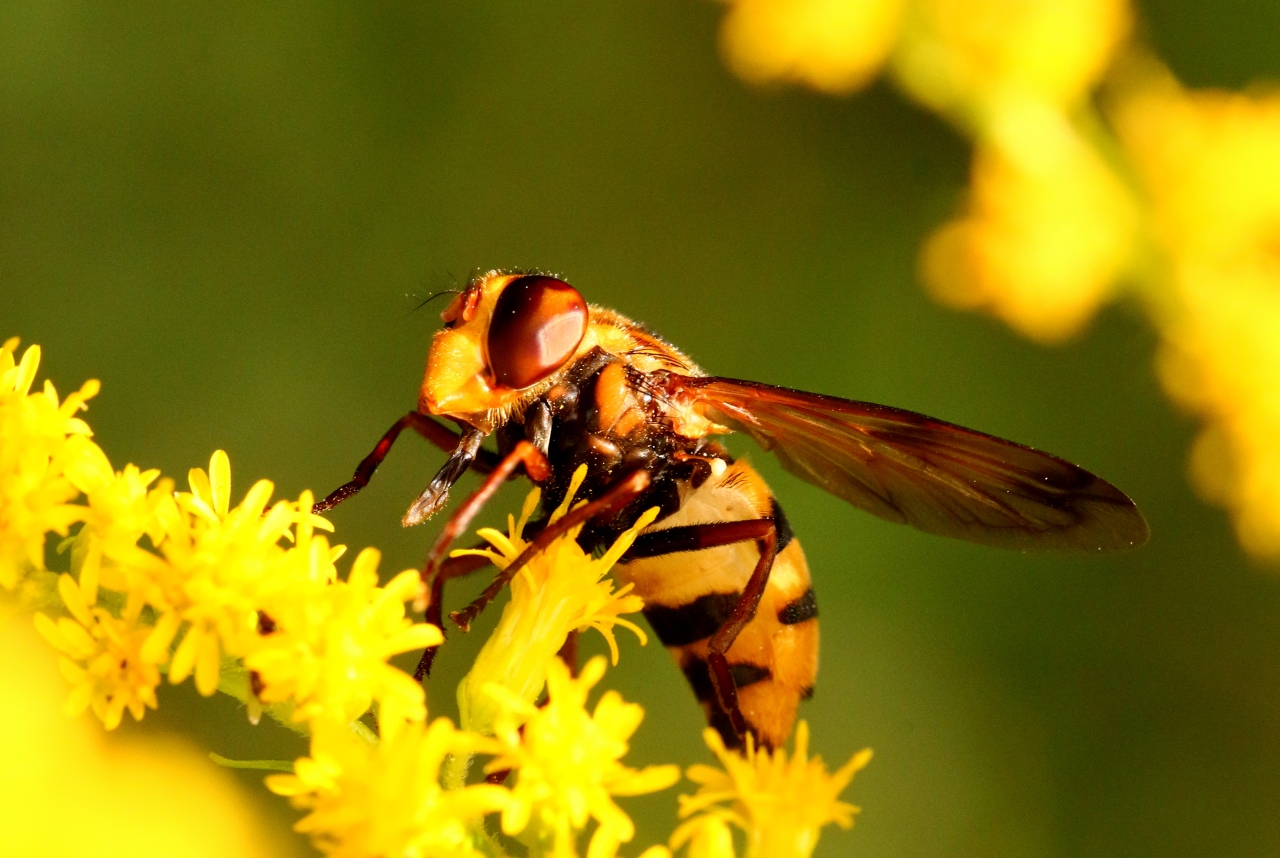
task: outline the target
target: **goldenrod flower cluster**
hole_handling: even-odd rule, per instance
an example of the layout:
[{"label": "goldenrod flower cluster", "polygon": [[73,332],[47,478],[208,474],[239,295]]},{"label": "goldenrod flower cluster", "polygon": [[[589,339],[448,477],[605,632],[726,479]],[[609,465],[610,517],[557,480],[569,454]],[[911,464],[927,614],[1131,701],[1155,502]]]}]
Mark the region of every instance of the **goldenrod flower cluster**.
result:
[{"label": "goldenrod flower cluster", "polygon": [[763,0],[730,0],[722,29],[722,48],[730,65],[749,80],[791,80],[833,93],[852,91],[885,67],[906,94],[942,115],[972,138],[975,148],[971,194],[961,214],[929,240],[921,255],[922,274],[934,295],[950,305],[987,309],[1035,339],[1057,340],[1076,330],[1111,292],[1129,264],[1139,224],[1137,206],[1125,184],[1093,141],[1093,118],[1086,101],[1129,32],[1132,14],[1124,0]]},{"label": "goldenrod flower cluster", "polygon": [[126,709],[137,719],[157,705],[155,691],[163,671],[174,684],[193,676],[197,691],[206,696],[218,691],[224,657],[242,659],[253,673],[257,700],[292,703],[297,721],[323,717],[348,723],[375,703],[400,714],[424,713],[423,691],[411,678],[385,664],[389,656],[441,641],[439,629],[406,619],[403,603],[419,593],[417,575],[410,570],[385,588],[377,586],[377,552],[363,551],[344,581],[334,565],[345,549],[331,546],[321,532],[332,526],[310,513],[311,497],[271,503],[272,483],[262,480],[253,485],[240,503],[232,506],[230,465],[225,452],[214,453],[208,470],[191,470],[189,492],[174,492],[172,482],[131,465],[116,472],[82,420],[73,416],[98,386],[92,382],[60,406],[51,383],[40,394],[28,394],[40,355],[34,346],[15,364],[16,340],[0,348],[5,392],[0,407],[0,450],[14,461],[0,482],[6,500],[0,539],[15,547],[7,559],[3,583],[12,590],[22,578],[43,571],[45,533],[66,536],[71,522],[84,522],[69,546],[72,572],[58,575],[56,587],[67,616],[36,615],[37,629],[61,652],[62,672],[75,686],[67,708],[74,713],[91,707],[109,730],[118,725]]},{"label": "goldenrod flower cluster", "polygon": [[842,768],[829,775],[820,758],[808,758],[809,724],[802,720],[797,727],[794,752],[789,758],[785,750],[755,749],[749,738],[744,756],[726,749],[719,735],[710,728],[703,733],[706,741],[721,762],[724,770],[702,765],[690,767],[688,777],[700,787],[696,795],[681,797],[681,817],[692,817],[676,831],[672,842],[704,840],[707,854],[715,854],[712,844],[726,840],[728,822],[747,834],[747,858],[812,854],[822,827],[830,822],[849,829],[860,809],[839,800],[840,793],[872,757],[869,748],[854,755]]},{"label": "goldenrod flower cluster", "polygon": [[[1133,12],[1125,0],[729,0],[720,39],[727,63],[748,81],[792,81],[834,94],[864,86],[882,67],[908,96],[937,112],[970,138],[974,147],[971,187],[959,214],[927,240],[919,256],[922,277],[935,298],[951,306],[988,311],[1032,339],[1055,343],[1077,332],[1106,300],[1123,293],[1138,299],[1163,337],[1157,371],[1173,399],[1207,421],[1190,457],[1193,481],[1207,498],[1231,508],[1241,543],[1252,554],[1280,559],[1280,456],[1274,443],[1280,425],[1280,266],[1276,262],[1275,224],[1280,213],[1280,99],[1266,92],[1189,92],[1130,40]],[[1107,110],[1097,108],[1100,87]]]},{"label": "goldenrod flower cluster", "polygon": [[576,681],[558,659],[548,662],[547,703],[541,708],[495,684],[487,688],[503,708],[495,723],[496,737],[482,746],[495,756],[485,769],[489,772],[511,770],[519,774],[502,813],[502,829],[510,835],[526,831],[533,816],[540,822],[535,828],[545,842],[533,844],[556,856],[572,856],[574,835],[592,818],[598,823],[588,854],[614,854],[619,844],[631,841],[635,829],[629,817],[614,803],[613,796],[639,795],[664,789],[679,781],[679,769],[671,765],[653,766],[634,771],[619,762],[628,750],[627,741],[643,719],[642,707],[626,702],[614,691],[605,692],[592,713],[586,709],[588,693],[605,674],[604,658],[590,660]]},{"label": "goldenrod flower cluster", "polygon": [[[35,607],[35,628],[54,648],[71,691],[64,708],[73,717],[89,707],[109,729],[158,705],[157,689],[166,674],[172,684],[190,677],[205,696],[220,690],[242,698],[254,719],[263,709],[310,736],[310,752],[292,764],[257,761],[245,765],[288,770],[268,778],[267,786],[307,812],[297,825],[326,854],[348,858],[499,858],[512,838],[532,857],[575,858],[584,839],[588,858],[614,858],[636,833],[631,819],[615,799],[670,788],[680,777],[676,765],[629,766],[623,762],[644,710],[606,690],[591,708],[588,697],[606,673],[604,658],[591,660],[576,679],[556,655],[571,634],[595,628],[603,634],[617,663],[616,625],[629,628],[644,642],[644,631],[623,616],[642,609],[641,599],[606,576],[657,511],[649,511],[598,559],[581,550],[576,527],[556,539],[516,574],[503,618],[458,692],[464,723],[428,719],[422,686],[389,662],[393,656],[442,643],[440,629],[406,617],[406,604],[422,600],[424,587],[413,569],[379,585],[377,551],[365,549],[342,577],[336,565],[345,552],[324,535],[329,523],[311,513],[312,495],[272,502],[272,483],[259,481],[236,503],[226,453],[215,452],[207,470],[192,469],[185,493],[154,470],[114,469],[77,414],[98,388],[92,381],[61,404],[51,385],[32,395],[40,351],[34,346],[15,362],[15,339],[0,352],[0,543],[9,612]],[[806,756],[807,727],[802,724],[793,761],[783,752],[728,752],[712,731],[706,739],[727,770],[693,767],[688,776],[702,788],[684,807],[685,822],[667,845],[650,846],[641,858],[670,858],[675,848],[694,858],[734,858],[731,824],[742,830],[748,856],[809,856],[825,824],[850,825],[854,809],[837,798],[869,754],[863,752],[834,774]],[[175,792],[209,799],[207,825],[224,826],[215,836],[190,838],[245,855],[262,851],[231,846],[252,826],[205,775],[190,775],[190,761],[167,769],[155,752],[138,756],[137,765],[151,780],[181,773]],[[492,548],[480,552],[504,569],[529,545],[522,535],[540,500],[535,490],[507,531],[481,530]],[[5,854],[37,854],[41,837],[71,836],[19,826],[0,835]],[[103,855],[137,849],[127,836],[108,824],[93,845]],[[70,571],[56,574],[45,569],[48,536],[56,536]],[[85,789],[110,783],[90,754],[82,759]],[[583,468],[551,521],[566,515],[586,474]],[[61,790],[25,795],[22,806],[62,800]],[[92,796],[78,803],[85,819],[99,820]],[[175,823],[168,817],[154,824],[167,832]],[[170,846],[164,854],[198,854]]]},{"label": "goldenrod flower cluster", "polygon": [[1192,477],[1203,495],[1232,509],[1240,542],[1253,554],[1280,558],[1280,356],[1280,262],[1277,227],[1280,223],[1280,95],[1264,93],[1187,92],[1164,70],[1147,61],[1121,81],[1125,93],[1113,110],[1120,138],[1133,159],[1149,202],[1153,239],[1161,250],[1160,282],[1151,284],[1154,311],[1165,339],[1157,362],[1162,381],[1173,398],[1207,420],[1191,454]]},{"label": "goldenrod flower cluster", "polygon": [[38,345],[27,349],[20,362],[14,362],[19,340],[13,337],[0,346],[0,588],[14,590],[31,572],[44,570],[46,533],[52,532],[65,537],[71,525],[83,519],[84,507],[71,503],[80,493],[66,473],[86,451],[80,440],[91,434],[90,428],[76,415],[99,390],[98,382],[90,382],[61,402],[52,383],[47,381],[38,393],[30,394],[41,358]]}]

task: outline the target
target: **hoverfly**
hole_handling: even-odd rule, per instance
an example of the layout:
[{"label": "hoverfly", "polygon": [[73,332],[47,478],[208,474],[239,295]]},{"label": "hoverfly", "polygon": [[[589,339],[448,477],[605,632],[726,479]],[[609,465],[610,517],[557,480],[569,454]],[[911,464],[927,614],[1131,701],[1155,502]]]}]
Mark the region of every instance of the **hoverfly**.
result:
[{"label": "hoverfly", "polygon": [[[817,606],[805,557],[776,499],[752,466],[731,457],[715,436],[732,431],[744,432],[778,457],[788,471],[875,515],[932,533],[1004,548],[1093,552],[1131,548],[1148,540],[1148,524],[1128,496],[1095,475],[1052,455],[909,411],[704,374],[685,354],[618,312],[589,304],[564,280],[538,273],[494,271],[473,278],[442,314],[445,326],[433,339],[416,409],[398,420],[357,468],[354,478],[315,506],[325,512],[364,486],[402,430],[409,427],[452,454],[403,518],[406,526],[420,523],[444,506],[451,487],[469,468],[487,474],[484,484],[453,513],[431,550],[423,574],[431,589],[427,620],[440,625],[444,581],[485,564],[476,557],[445,559],[448,547],[497,488],[520,469],[541,488],[547,510],[561,503],[575,468],[589,466],[580,496],[589,501],[553,525],[535,521],[531,546],[473,604],[451,615],[463,629],[527,559],[574,525],[584,524],[578,541],[589,551],[609,543],[649,507],[659,506],[660,517],[638,537],[616,570],[644,600],[647,621],[684,672],[712,724],[733,747],[751,733],[760,745],[780,746],[791,729],[799,702],[812,693],[818,660]],[[480,446],[489,435],[496,435],[496,453]],[[426,653],[417,677],[428,671],[434,651]],[[457,423],[457,433],[436,418]]]}]

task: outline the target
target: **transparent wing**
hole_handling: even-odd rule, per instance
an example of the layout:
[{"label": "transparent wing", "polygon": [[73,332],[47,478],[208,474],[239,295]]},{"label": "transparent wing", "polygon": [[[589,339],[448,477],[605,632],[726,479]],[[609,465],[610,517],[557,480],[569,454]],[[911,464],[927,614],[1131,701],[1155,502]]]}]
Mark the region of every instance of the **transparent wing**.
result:
[{"label": "transparent wing", "polygon": [[788,471],[879,517],[931,533],[999,547],[1030,550],[1109,551],[1128,549],[1147,542],[1148,526],[1133,501],[1111,484],[1058,457],[913,412],[744,381],[713,377],[681,377],[675,395],[689,398],[708,418],[750,435],[765,449],[774,452]]}]

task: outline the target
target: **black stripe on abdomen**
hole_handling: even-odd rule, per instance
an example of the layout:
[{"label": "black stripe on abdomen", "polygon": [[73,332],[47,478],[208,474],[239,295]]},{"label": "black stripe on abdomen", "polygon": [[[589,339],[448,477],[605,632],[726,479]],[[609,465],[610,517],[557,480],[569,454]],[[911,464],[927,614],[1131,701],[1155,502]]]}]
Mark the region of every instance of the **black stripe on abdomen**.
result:
[{"label": "black stripe on abdomen", "polygon": [[[703,703],[714,700],[714,690],[707,661],[700,658],[693,658],[683,665],[682,670],[698,701]],[[729,665],[729,672],[736,688],[741,689],[771,678],[771,671],[766,667],[748,663],[737,663]]]},{"label": "black stripe on abdomen", "polygon": [[729,616],[740,597],[741,593],[712,593],[701,596],[689,603],[675,607],[656,605],[647,606],[643,612],[653,630],[661,642],[667,646],[684,646],[708,638],[718,630]]},{"label": "black stripe on abdomen", "polygon": [[794,535],[788,520],[775,497],[771,497],[771,515],[773,519],[776,533],[776,542],[775,551],[778,555],[792,542]]},{"label": "black stripe on abdomen", "polygon": [[815,618],[818,613],[815,591],[810,586],[801,596],[790,602],[780,609],[778,615],[779,622],[786,625],[794,625]]}]

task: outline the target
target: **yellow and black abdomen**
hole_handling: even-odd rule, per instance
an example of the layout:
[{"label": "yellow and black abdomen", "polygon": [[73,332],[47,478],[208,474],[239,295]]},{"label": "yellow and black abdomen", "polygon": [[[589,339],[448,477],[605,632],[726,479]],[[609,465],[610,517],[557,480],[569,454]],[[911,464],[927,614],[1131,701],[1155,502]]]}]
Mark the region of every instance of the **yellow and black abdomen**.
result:
[{"label": "yellow and black abdomen", "polygon": [[[812,694],[818,655],[817,609],[806,560],[799,542],[792,537],[778,506],[761,477],[744,462],[734,462],[718,476],[710,476],[696,488],[687,483],[680,485],[681,503],[679,510],[651,527],[648,532],[679,526],[774,517],[778,524],[779,544],[769,581],[756,612],[725,655],[738,689],[739,708],[760,743],[773,747],[782,746],[792,728],[799,702]],[[710,637],[728,617],[760,558],[755,542],[747,542],[633,560],[617,567],[620,579],[631,582],[646,604],[645,615],[657,636],[672,653],[707,714],[708,720],[731,747],[740,743],[714,696],[706,659]]]}]

